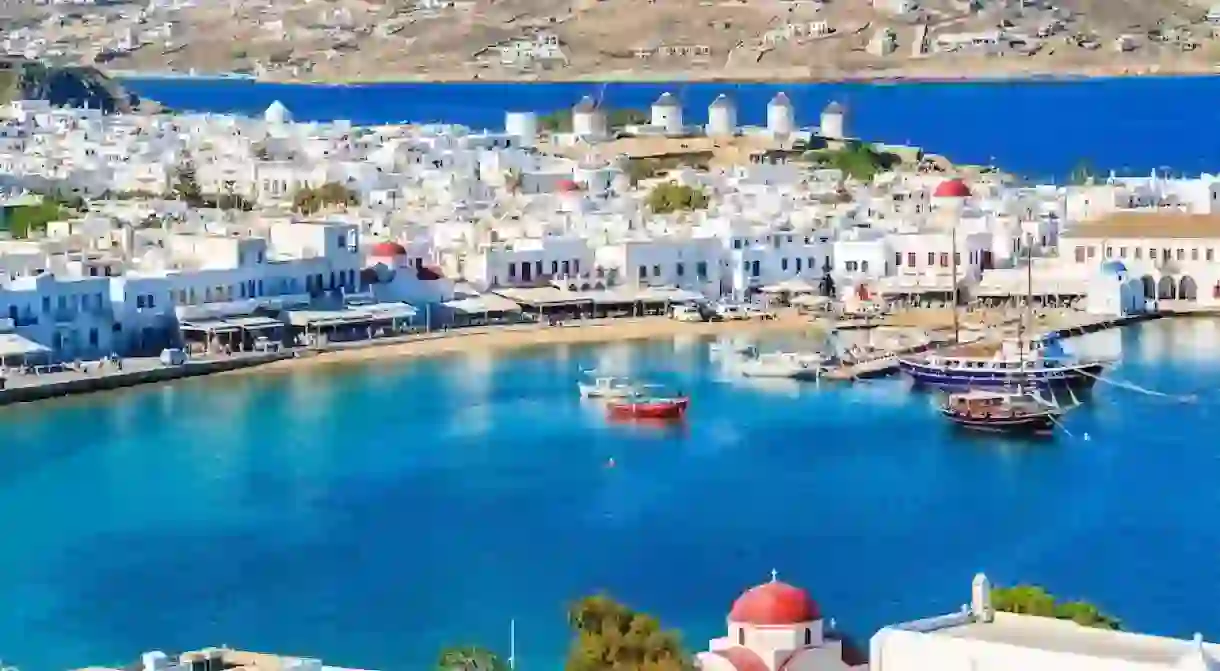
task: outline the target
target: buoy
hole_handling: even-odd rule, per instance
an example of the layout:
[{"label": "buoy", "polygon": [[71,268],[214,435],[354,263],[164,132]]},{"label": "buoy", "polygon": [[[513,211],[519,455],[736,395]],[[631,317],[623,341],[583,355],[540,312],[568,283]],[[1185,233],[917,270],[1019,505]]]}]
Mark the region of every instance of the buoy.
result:
[{"label": "buoy", "polygon": [[609,468],[614,468],[615,466],[615,462],[614,458],[609,458],[607,462],[606,463],[606,467]]},{"label": "buoy", "polygon": [[1082,435],[1084,441],[1090,441],[1090,436],[1088,433],[1084,433],[1083,436]]}]

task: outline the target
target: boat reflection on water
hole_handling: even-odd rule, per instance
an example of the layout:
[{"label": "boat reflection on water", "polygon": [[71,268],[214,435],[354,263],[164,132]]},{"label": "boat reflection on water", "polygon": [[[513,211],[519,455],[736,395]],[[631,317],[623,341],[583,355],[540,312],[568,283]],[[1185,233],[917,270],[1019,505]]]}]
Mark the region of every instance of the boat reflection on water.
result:
[{"label": "boat reflection on water", "polygon": [[636,430],[653,434],[661,434],[683,436],[689,434],[689,426],[685,417],[667,418],[650,418],[613,415],[607,417],[607,423],[619,427]]}]

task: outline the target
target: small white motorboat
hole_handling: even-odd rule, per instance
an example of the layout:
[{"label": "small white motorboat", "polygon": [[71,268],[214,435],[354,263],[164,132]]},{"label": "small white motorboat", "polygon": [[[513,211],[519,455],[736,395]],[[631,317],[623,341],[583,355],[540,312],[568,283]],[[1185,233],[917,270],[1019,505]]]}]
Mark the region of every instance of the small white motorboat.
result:
[{"label": "small white motorboat", "polygon": [[805,353],[783,352],[762,353],[752,358],[744,358],[736,363],[736,371],[743,376],[753,378],[775,378],[812,380],[819,377],[824,362],[819,355]]},{"label": "small white motorboat", "polygon": [[617,399],[626,398],[638,395],[640,387],[627,378],[610,376],[593,378],[592,382],[581,382],[577,384],[582,398],[604,398]]}]

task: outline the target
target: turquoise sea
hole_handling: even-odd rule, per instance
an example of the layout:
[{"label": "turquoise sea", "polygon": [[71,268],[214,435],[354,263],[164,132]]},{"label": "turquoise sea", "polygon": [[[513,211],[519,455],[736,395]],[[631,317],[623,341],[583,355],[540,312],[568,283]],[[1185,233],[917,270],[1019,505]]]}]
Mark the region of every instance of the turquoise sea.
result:
[{"label": "turquoise sea", "polygon": [[1155,169],[1194,174],[1218,169],[1220,134],[1209,131],[1216,124],[1220,98],[1220,77],[1130,77],[1126,78],[943,83],[761,84],[704,83],[628,84],[560,83],[538,84],[377,84],[350,86],[257,83],[241,80],[162,79],[124,80],[135,92],[181,110],[261,114],[272,101],[281,100],[299,120],[347,119],[362,124],[404,121],[461,123],[477,128],[502,129],[505,110],[551,111],[573,105],[584,95],[599,97],[609,106],[644,109],[663,92],[671,91],[683,102],[688,123],[705,123],[707,105],[721,92],[737,99],[741,124],[764,124],[766,102],[781,89],[793,100],[799,123],[814,124],[821,109],[833,99],[845,103],[851,112],[848,131],[871,141],[916,144],[960,163],[994,163],[1016,174],[1039,180],[1063,179],[1083,160],[1100,169],[1145,176]]},{"label": "turquoise sea", "polygon": [[[884,623],[953,610],[967,599],[971,575],[985,569],[997,582],[1036,581],[1063,595],[1093,599],[1140,631],[1220,637],[1219,588],[1220,446],[1210,434],[1220,414],[1220,320],[1155,321],[1075,341],[1078,350],[1122,356],[1111,378],[1173,395],[1200,394],[1197,404],[1105,384],[1065,422],[1071,433],[1048,445],[964,439],[939,422],[929,396],[911,394],[900,379],[850,387],[748,387],[717,372],[703,340],[531,349],[311,372],[198,380],[0,410],[0,526],[7,548],[0,560],[0,653],[26,671],[129,661],[145,649],[179,650],[219,644],[324,657],[336,663],[375,669],[425,669],[446,643],[480,642],[507,652],[510,619],[516,619],[520,669],[557,669],[566,645],[564,606],[577,597],[603,589],[683,630],[696,650],[721,631],[732,598],[776,569],[782,578],[808,588],[840,626],[863,640]],[[607,425],[600,411],[576,398],[580,370],[594,367],[679,385],[693,396],[686,428],[668,431]]]}]

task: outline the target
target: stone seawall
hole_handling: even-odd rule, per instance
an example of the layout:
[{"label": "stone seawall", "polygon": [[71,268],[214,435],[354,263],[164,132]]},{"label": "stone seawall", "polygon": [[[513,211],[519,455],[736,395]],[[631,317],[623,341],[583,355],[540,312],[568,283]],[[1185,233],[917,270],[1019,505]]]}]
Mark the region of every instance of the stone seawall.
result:
[{"label": "stone seawall", "polygon": [[231,358],[203,361],[193,361],[182,365],[124,372],[115,371],[99,375],[82,375],[74,379],[50,381],[43,384],[24,385],[0,390],[0,406],[66,396],[90,393],[218,373],[257,366],[294,357],[292,352],[269,352],[271,353],[240,355]]}]

